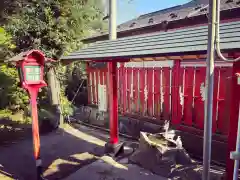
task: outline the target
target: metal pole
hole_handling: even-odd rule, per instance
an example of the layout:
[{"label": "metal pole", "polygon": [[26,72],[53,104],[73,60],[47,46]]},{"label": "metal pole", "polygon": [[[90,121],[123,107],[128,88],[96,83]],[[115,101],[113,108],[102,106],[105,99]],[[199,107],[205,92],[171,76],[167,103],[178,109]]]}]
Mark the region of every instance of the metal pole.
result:
[{"label": "metal pole", "polygon": [[109,19],[110,17],[109,22],[109,39],[111,40],[115,40],[117,38],[116,27],[117,27],[116,24],[116,0],[109,0]]},{"label": "metal pole", "polygon": [[[235,154],[239,155],[240,151],[240,107],[239,105],[239,109],[238,124],[238,131],[237,136],[236,149]],[[235,159],[234,167],[233,180],[238,180],[238,176],[239,164],[239,160],[237,159]]]},{"label": "metal pole", "polygon": [[211,160],[211,152],[212,132],[212,113],[213,105],[214,75],[214,58],[215,50],[214,46],[215,42],[215,32],[216,24],[215,26],[216,20],[216,0],[209,0],[209,15],[208,36],[208,41],[207,60],[206,81],[206,85],[207,91],[205,103],[205,108],[204,129],[204,137],[203,158],[203,169],[202,180],[208,180],[210,179],[209,175]]}]

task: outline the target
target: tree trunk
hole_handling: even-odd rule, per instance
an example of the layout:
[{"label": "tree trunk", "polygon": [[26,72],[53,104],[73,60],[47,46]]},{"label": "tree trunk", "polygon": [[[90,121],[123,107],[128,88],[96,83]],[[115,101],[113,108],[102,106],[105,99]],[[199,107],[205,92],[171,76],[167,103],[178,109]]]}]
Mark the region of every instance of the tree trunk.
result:
[{"label": "tree trunk", "polygon": [[56,122],[54,126],[62,125],[63,124],[63,120],[60,102],[60,85],[58,79],[57,80],[56,75],[53,67],[50,67],[48,72],[47,75],[48,78],[49,94],[51,100],[51,104],[55,109],[55,113],[57,114],[57,118]]}]

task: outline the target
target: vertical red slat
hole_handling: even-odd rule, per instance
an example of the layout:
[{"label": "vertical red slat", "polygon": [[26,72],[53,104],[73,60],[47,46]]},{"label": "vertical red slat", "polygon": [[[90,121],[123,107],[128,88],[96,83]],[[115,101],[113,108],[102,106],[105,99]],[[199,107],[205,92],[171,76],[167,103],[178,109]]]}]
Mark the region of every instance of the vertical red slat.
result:
[{"label": "vertical red slat", "polygon": [[122,70],[123,72],[122,76],[123,90],[122,88],[123,92],[122,100],[123,102],[123,113],[125,113],[127,108],[127,90],[126,92],[127,88],[126,84],[127,82],[127,75],[126,66],[125,68],[123,64]]},{"label": "vertical red slat", "polygon": [[139,81],[140,85],[140,112],[143,116],[144,114],[144,107],[145,109],[144,105],[145,101],[144,92],[145,78],[145,70],[146,69],[142,68],[140,70],[140,83]]},{"label": "vertical red slat", "polygon": [[154,75],[154,94],[155,92],[154,97],[154,115],[156,118],[160,118],[160,72],[161,74],[160,68],[155,68]]},{"label": "vertical red slat", "polygon": [[126,72],[127,76],[127,88],[126,86],[127,90],[127,97],[126,95],[127,99],[127,106],[125,107],[127,107],[126,111],[129,113],[131,113],[131,105],[130,107],[131,103],[130,92],[131,94],[130,90],[131,92],[131,68],[126,68],[127,74]]},{"label": "vertical red slat", "polygon": [[123,63],[121,63],[119,69],[120,72],[119,73],[120,77],[119,75],[119,81],[118,79],[119,84],[120,98],[119,104],[121,104],[119,106],[121,110],[121,113],[123,113],[123,109],[124,105],[122,104],[124,104],[123,97],[123,92],[124,82],[125,82],[123,78],[124,77],[123,74],[123,70],[124,66],[123,68]]},{"label": "vertical red slat", "polygon": [[184,94],[184,110],[183,119],[183,123],[190,126],[192,125],[192,109],[193,91],[193,85],[194,69],[192,67],[189,67],[185,68],[185,77]]},{"label": "vertical red slat", "polygon": [[233,179],[234,161],[229,158],[230,154],[231,151],[235,151],[236,145],[237,134],[238,128],[238,117],[239,113],[240,91],[240,86],[239,84],[238,86],[236,73],[240,73],[240,63],[239,61],[233,63],[233,70],[231,76],[231,89],[230,94],[231,94],[230,98],[230,102],[229,104],[231,107],[229,112],[230,120],[230,125],[228,135],[228,145],[227,158],[226,171],[227,177],[225,178],[229,180]]},{"label": "vertical red slat", "polygon": [[152,109],[153,111],[152,103],[153,97],[152,90],[153,84],[152,82],[153,72],[152,68],[148,68],[147,71],[147,85],[148,93],[147,108],[147,112],[148,116],[152,116]]},{"label": "vertical red slat", "polygon": [[228,134],[229,126],[229,107],[228,109],[227,99],[230,92],[229,93],[230,87],[230,83],[229,83],[231,79],[231,69],[229,68],[222,68],[220,72],[220,82],[218,104],[218,120],[217,118],[218,129],[220,133],[226,135]]},{"label": "vertical red slat", "polygon": [[121,70],[120,72],[120,67],[117,67],[117,86],[118,100],[118,109],[120,113],[121,111],[121,98],[120,89],[121,85],[119,79],[120,81],[121,74],[120,76]]},{"label": "vertical red slat", "polygon": [[159,111],[160,117],[161,119],[165,119],[163,117],[164,112],[163,114],[164,110],[163,112],[164,100],[164,90],[163,81],[164,83],[163,79],[164,77],[162,76],[164,76],[163,72],[163,68],[160,68],[159,77],[159,84],[160,88],[159,90],[160,102],[159,107],[160,111],[159,109],[160,113]]},{"label": "vertical red slat", "polygon": [[120,98],[121,96],[120,103],[120,107],[122,115],[124,112],[124,99],[122,98],[124,98],[123,94],[124,90],[123,91],[125,80],[124,82],[124,77],[123,72],[124,64],[122,63],[120,63],[120,75],[119,79],[120,87]]},{"label": "vertical red slat", "polygon": [[205,87],[205,73],[206,75],[205,67],[200,67],[202,68],[196,68],[195,73],[195,79],[194,96],[193,98],[194,102],[194,121],[197,127],[201,129],[205,128],[204,127],[204,100],[202,97],[204,93],[205,95],[205,91],[201,92],[201,86],[203,91],[204,87]]},{"label": "vertical red slat", "polygon": [[104,79],[103,73],[103,69],[101,69],[99,73],[100,73],[100,75],[99,84],[103,85],[103,77]]},{"label": "vertical red slat", "polygon": [[135,68],[133,70],[133,91],[134,103],[135,107],[134,110],[135,108],[135,113],[138,113],[139,112],[138,108],[139,110],[138,105],[138,70],[139,69]]},{"label": "vertical red slat", "polygon": [[[218,89],[219,77],[218,79],[220,69],[217,67],[215,68],[214,81],[214,85],[213,100],[213,108],[212,115],[213,113],[212,122],[212,132],[215,133],[216,133],[217,127],[217,121],[216,117],[217,113],[216,115],[217,111],[217,103]],[[204,124],[204,119],[203,122]]]},{"label": "vertical red slat", "polygon": [[163,70],[163,84],[162,82],[164,89],[163,87],[164,95],[164,108],[163,106],[164,112],[163,110],[164,114],[164,119],[166,120],[170,120],[169,111],[170,107],[170,68],[168,67],[164,67]]},{"label": "vertical red slat", "polygon": [[172,110],[171,114],[172,118],[171,122],[173,125],[177,125],[180,124],[182,115],[182,107],[180,103],[180,96],[179,91],[183,92],[183,68],[180,68],[180,62],[179,60],[175,60],[174,63],[174,65],[172,69],[172,82],[171,86],[172,92]]},{"label": "vertical red slat", "polygon": [[134,101],[134,68],[131,68],[129,72],[130,77],[129,78],[129,99],[130,103],[129,101],[130,106],[129,106],[130,108],[129,109],[132,115],[133,114],[134,114],[135,111],[134,106],[135,106]]}]

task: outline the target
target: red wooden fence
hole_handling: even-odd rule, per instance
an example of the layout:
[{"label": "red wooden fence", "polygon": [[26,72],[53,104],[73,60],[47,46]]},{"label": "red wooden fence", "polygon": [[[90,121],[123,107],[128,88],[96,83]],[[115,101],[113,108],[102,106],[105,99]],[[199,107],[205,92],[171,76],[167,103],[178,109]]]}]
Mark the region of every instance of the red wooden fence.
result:
[{"label": "red wooden fence", "polygon": [[[206,69],[203,61],[191,61],[178,63],[171,61],[168,63],[164,62],[132,63],[121,64],[118,69],[118,90],[119,110],[121,114],[135,116],[147,117],[156,122],[164,122],[164,120],[172,120],[172,124],[183,126],[193,127],[199,129],[203,129],[204,125],[204,111],[205,89],[205,83]],[[227,136],[229,124],[229,97],[232,69],[232,65],[220,62],[217,63],[214,79],[213,118],[213,132],[218,133]],[[95,69],[97,68],[88,68],[89,91],[89,103],[97,105],[98,103],[98,84],[105,84],[107,87],[107,68]]]}]

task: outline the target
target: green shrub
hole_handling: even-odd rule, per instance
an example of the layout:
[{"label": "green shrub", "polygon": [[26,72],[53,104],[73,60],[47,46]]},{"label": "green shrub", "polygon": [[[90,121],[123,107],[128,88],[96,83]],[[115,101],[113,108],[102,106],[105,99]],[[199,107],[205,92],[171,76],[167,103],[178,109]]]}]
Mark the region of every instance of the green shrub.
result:
[{"label": "green shrub", "polygon": [[22,110],[24,110],[28,105],[29,99],[27,93],[20,87],[18,87],[19,79],[17,71],[15,67],[11,67],[5,64],[1,64],[3,65],[0,65],[0,95],[1,99],[0,104],[0,108],[1,110],[6,109],[12,110],[12,112],[16,112]]}]

